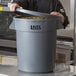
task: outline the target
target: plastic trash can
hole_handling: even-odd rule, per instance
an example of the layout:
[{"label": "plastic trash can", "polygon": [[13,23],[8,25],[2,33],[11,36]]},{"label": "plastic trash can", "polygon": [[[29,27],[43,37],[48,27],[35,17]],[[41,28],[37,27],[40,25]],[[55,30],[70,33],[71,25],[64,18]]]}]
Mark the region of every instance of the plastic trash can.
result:
[{"label": "plastic trash can", "polygon": [[10,29],[12,29],[16,30],[16,34],[17,48],[18,64],[18,69],[21,71],[27,72],[40,73],[53,72],[55,67],[55,62],[56,46],[56,29],[57,25],[63,26],[61,24],[61,22],[59,25],[60,20],[59,22],[59,18],[56,17],[58,16],[50,16],[50,17],[44,20],[30,19],[22,19],[18,17],[14,17],[13,20],[12,24],[10,25]]}]

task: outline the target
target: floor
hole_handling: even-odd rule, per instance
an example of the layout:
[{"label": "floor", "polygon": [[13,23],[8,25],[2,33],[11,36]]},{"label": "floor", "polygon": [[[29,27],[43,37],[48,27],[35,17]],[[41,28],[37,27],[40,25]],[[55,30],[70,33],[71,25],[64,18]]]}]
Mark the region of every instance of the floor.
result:
[{"label": "floor", "polygon": [[[73,66],[70,66],[71,70],[70,71],[66,69],[69,68],[65,66],[67,65],[63,64],[59,65],[57,68],[57,69],[56,73],[50,74],[51,73],[47,74],[29,74],[18,71],[17,64],[17,56],[16,49],[8,48],[10,49],[6,48],[2,48],[1,46],[0,51],[0,76],[73,76],[75,72],[73,71],[75,71]],[[12,52],[9,51],[12,50]],[[62,68],[62,69],[61,70],[61,68]]]},{"label": "floor", "polygon": [[28,73],[22,72],[17,69],[17,66],[11,66],[7,65],[9,66],[5,65],[0,65],[0,76],[74,76],[74,73],[72,72],[66,72],[54,73],[44,73],[40,74],[34,73]]}]

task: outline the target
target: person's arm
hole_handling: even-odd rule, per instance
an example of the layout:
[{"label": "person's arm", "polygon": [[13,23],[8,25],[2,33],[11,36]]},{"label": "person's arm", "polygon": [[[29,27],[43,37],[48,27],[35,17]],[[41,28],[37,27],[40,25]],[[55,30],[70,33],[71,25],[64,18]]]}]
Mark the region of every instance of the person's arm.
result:
[{"label": "person's arm", "polygon": [[[64,28],[66,28],[66,27],[69,23],[68,17],[67,16],[65,12],[65,10],[60,1],[58,0],[52,0],[54,1],[53,4],[53,12],[51,12],[56,14],[56,11],[58,15],[60,15],[61,16]],[[61,14],[59,14],[59,13],[60,13]],[[63,20],[64,20],[64,21],[63,22]]]}]

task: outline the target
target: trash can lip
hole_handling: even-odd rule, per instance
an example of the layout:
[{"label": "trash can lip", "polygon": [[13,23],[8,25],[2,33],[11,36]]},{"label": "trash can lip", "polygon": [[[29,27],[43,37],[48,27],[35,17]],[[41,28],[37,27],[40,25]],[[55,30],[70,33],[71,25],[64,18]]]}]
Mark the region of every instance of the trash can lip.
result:
[{"label": "trash can lip", "polygon": [[[47,19],[29,19],[21,18],[18,16],[13,17],[13,19],[17,20],[21,20],[32,21],[44,21],[55,20],[59,20],[61,18],[59,16],[51,15],[48,17],[43,17]],[[30,17],[29,15],[28,17]],[[22,17],[23,17],[23,16],[22,15]],[[26,17],[27,17],[27,16],[26,15]],[[32,17],[32,16],[31,15],[31,17]],[[38,15],[38,17],[39,17],[39,16]]]},{"label": "trash can lip", "polygon": [[[37,18],[34,19],[30,18],[32,19],[28,19],[24,17],[25,18],[17,17],[12,18],[16,20],[19,20],[23,21],[21,20],[32,21],[47,21],[48,19],[49,18],[43,19],[35,19]],[[31,17],[33,17],[32,15]],[[35,17],[36,17],[36,16],[35,15]],[[45,18],[45,17],[44,16],[44,18]]]},{"label": "trash can lip", "polygon": [[53,19],[55,18],[45,20],[39,19],[41,20],[33,19],[25,19],[17,18],[13,18],[13,20],[26,21],[24,22],[28,21],[27,22],[33,21],[42,22],[54,21],[58,20],[60,19]]},{"label": "trash can lip", "polygon": [[24,19],[18,18],[14,18],[12,19],[23,21],[40,21],[38,22],[43,21],[44,22],[45,21],[49,21],[47,20],[43,20],[31,19]]}]

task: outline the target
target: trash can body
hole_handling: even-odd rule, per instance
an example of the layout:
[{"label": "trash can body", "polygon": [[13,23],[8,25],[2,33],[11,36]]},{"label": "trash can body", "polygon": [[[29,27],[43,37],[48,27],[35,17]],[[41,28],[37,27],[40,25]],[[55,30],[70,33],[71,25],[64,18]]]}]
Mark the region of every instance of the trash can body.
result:
[{"label": "trash can body", "polygon": [[17,50],[18,60],[18,64],[19,70],[21,70],[27,72],[53,72],[55,61],[54,63],[55,57],[55,47],[56,49],[55,45],[56,43],[56,39],[55,35],[56,37],[56,33],[55,31],[51,32],[43,33],[26,33],[28,32],[24,33],[26,32],[21,32],[17,31]]},{"label": "trash can body", "polygon": [[56,52],[55,54],[56,50],[55,51],[56,47],[56,24],[57,20],[53,17],[49,18],[51,19],[45,20],[37,20],[29,19],[31,20],[26,19],[14,18],[13,21],[14,19],[14,24],[12,28],[11,26],[11,29],[15,29],[16,30],[16,34],[17,48],[18,64],[18,69],[25,72],[30,72],[39,73],[43,72],[41,73],[48,72],[53,72],[55,67],[55,56]]}]

